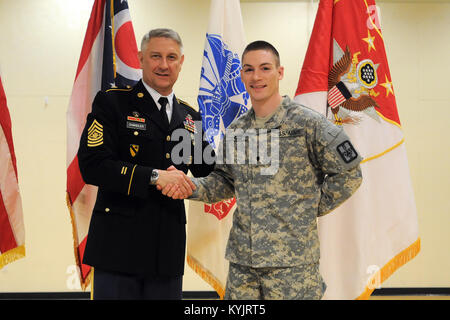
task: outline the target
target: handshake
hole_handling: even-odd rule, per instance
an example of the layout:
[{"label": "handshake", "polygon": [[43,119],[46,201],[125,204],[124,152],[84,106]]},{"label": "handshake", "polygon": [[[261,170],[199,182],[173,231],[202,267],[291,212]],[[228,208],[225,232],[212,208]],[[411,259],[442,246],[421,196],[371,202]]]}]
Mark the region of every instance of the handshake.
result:
[{"label": "handshake", "polygon": [[163,195],[170,197],[173,199],[185,199],[192,195],[192,193],[196,188],[196,187],[189,177],[183,172],[177,169],[173,166],[171,166],[166,170],[159,170],[159,176],[156,185],[157,189],[161,191]]}]

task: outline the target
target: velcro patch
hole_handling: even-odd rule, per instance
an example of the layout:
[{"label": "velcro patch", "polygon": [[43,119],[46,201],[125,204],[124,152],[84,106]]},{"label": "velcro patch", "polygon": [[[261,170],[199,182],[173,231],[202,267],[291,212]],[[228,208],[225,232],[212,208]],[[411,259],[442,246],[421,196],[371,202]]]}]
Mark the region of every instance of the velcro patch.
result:
[{"label": "velcro patch", "polygon": [[351,162],[356,159],[358,155],[355,149],[352,145],[348,139],[337,146],[337,150],[343,161],[347,164]]}]

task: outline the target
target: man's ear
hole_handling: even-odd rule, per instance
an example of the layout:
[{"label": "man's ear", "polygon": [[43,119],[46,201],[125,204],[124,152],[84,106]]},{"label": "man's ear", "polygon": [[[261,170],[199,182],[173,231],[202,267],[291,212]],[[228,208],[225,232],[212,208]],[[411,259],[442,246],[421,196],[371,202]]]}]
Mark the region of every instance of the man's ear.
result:
[{"label": "man's ear", "polygon": [[140,64],[140,68],[143,69],[143,55],[142,51],[138,51],[138,57]]},{"label": "man's ear", "polygon": [[282,66],[281,65],[278,69],[279,76],[279,80],[282,80],[284,76],[284,67]]},{"label": "man's ear", "polygon": [[182,67],[184,60],[184,54],[183,54],[180,59],[180,64]]}]

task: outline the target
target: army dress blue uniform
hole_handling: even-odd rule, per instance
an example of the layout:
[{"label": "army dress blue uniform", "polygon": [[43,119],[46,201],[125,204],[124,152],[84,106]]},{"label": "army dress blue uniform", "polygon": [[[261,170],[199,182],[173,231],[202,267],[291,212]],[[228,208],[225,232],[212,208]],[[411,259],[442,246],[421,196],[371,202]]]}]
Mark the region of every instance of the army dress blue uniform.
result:
[{"label": "army dress blue uniform", "polygon": [[[82,134],[78,154],[79,167],[84,181],[88,184],[98,186],[98,192],[90,224],[83,263],[95,267],[94,282],[98,269],[134,277],[182,277],[184,269],[186,235],[185,230],[186,218],[183,200],[174,200],[163,195],[150,183],[152,170],[159,169],[165,170],[172,165],[186,173],[189,169],[194,176],[205,176],[213,169],[214,165],[207,165],[198,160],[180,164],[173,164],[170,151],[179,142],[171,140],[171,133],[178,128],[193,129],[185,124],[202,118],[200,114],[185,103],[174,96],[172,117],[169,125],[165,125],[161,113],[141,79],[134,88],[122,89],[112,89],[105,92],[98,92],[93,103],[92,112],[88,115],[86,125]],[[203,140],[202,149],[207,148],[209,144]]]}]

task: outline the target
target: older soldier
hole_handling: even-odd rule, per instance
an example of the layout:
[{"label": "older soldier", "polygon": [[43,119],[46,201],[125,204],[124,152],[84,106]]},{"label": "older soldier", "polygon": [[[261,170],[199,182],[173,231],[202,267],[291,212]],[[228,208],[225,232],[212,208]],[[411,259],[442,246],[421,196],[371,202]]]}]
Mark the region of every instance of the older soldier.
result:
[{"label": "older soldier", "polygon": [[[195,188],[185,174],[189,170],[196,176],[205,176],[213,169],[213,165],[206,165],[199,161],[192,163],[176,163],[170,155],[176,144],[171,138],[173,132],[181,128],[185,128],[188,121],[201,119],[200,114],[174,95],[173,88],[183,64],[182,42],[177,32],[169,29],[153,29],[143,37],[139,54],[143,77],[133,88],[119,88],[97,93],[82,136],[78,153],[80,171],[86,183],[98,186],[98,193],[91,220],[83,263],[94,267],[94,299],[181,299],[185,256],[185,210],[183,201],[170,199],[162,195],[156,188],[170,182],[187,196]],[[164,170],[175,165],[181,171],[170,171]],[[205,149],[209,145],[205,142],[199,146]]]},{"label": "older soldier", "polygon": [[[208,177],[192,179],[197,188],[189,199],[213,203],[236,196],[237,204],[226,252],[226,257],[230,262],[225,299],[321,299],[326,286],[319,272],[319,242],[316,218],[325,215],[349,198],[361,183],[360,157],[342,128],[331,123],[324,117],[316,112],[295,103],[288,97],[279,95],[279,82],[283,77],[284,68],[280,66],[278,51],[270,44],[263,41],[257,41],[248,45],[243,53],[241,77],[251,98],[253,108],[231,124],[225,136],[215,169]],[[267,150],[279,156],[270,163],[254,146],[264,147],[260,142],[268,141]],[[249,142],[243,150],[235,140],[243,142],[244,137],[259,139],[257,144]],[[179,197],[176,191],[166,188],[162,192],[169,196]],[[230,134],[237,138],[229,139]]]}]

